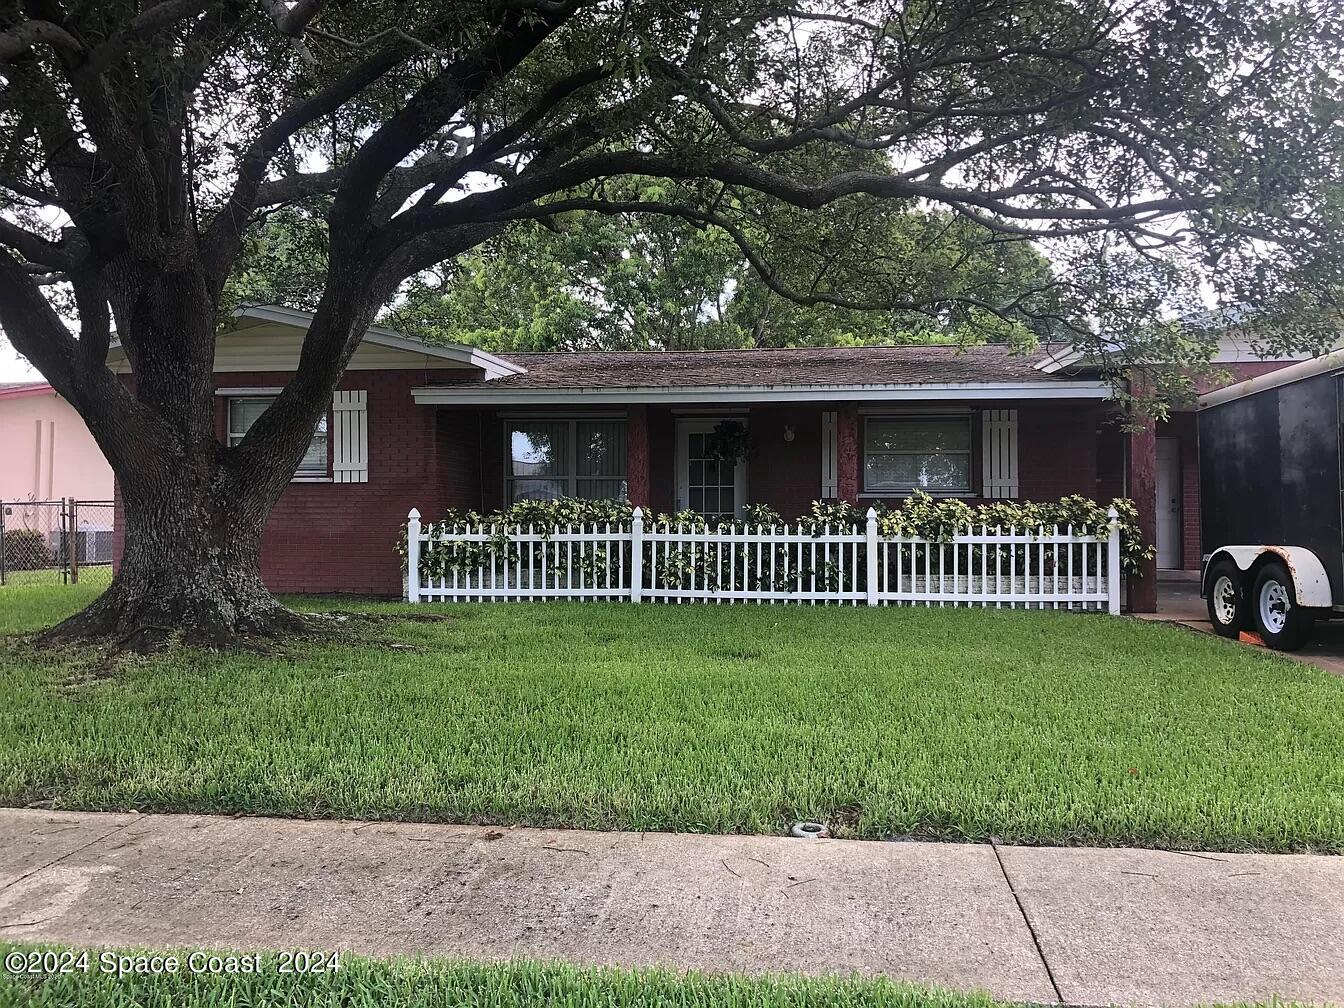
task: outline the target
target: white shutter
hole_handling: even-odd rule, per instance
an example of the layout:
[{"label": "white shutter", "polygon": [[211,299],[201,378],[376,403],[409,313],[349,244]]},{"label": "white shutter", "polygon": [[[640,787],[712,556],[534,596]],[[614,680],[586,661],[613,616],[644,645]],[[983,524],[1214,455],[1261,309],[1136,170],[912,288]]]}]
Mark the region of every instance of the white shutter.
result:
[{"label": "white shutter", "polygon": [[982,493],[985,498],[1016,498],[1019,493],[1018,470],[1018,433],[1017,410],[1013,409],[983,410],[983,431],[982,446],[983,468],[983,484]]},{"label": "white shutter", "polygon": [[368,482],[367,392],[363,390],[335,392],[333,399],[333,480],[338,483]]},{"label": "white shutter", "polygon": [[838,499],[838,413],[833,411],[824,411],[821,415],[821,461],[820,500]]}]

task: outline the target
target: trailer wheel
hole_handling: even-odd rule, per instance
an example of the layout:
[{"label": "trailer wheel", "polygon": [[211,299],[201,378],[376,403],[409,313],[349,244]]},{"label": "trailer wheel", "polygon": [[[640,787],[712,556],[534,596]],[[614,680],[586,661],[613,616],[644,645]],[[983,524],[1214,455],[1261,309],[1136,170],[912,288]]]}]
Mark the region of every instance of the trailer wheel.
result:
[{"label": "trailer wheel", "polygon": [[1313,622],[1312,614],[1298,605],[1291,577],[1283,564],[1271,561],[1261,569],[1256,579],[1251,601],[1255,622],[1265,643],[1276,650],[1296,650],[1304,644],[1310,635]]},{"label": "trailer wheel", "polygon": [[1236,638],[1241,630],[1249,625],[1242,574],[1233,561],[1224,559],[1218,562],[1208,574],[1207,606],[1209,618],[1215,633],[1228,638]]}]

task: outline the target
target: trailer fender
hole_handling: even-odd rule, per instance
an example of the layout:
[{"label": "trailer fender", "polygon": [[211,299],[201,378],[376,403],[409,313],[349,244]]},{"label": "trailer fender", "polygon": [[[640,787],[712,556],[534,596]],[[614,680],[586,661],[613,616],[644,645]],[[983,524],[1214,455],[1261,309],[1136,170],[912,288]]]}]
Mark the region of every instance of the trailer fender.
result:
[{"label": "trailer fender", "polygon": [[[1211,554],[1206,564],[1204,576],[1222,556],[1231,559],[1241,571],[1249,571],[1268,555],[1273,555],[1281,559],[1293,580],[1298,605],[1307,608],[1332,608],[1333,601],[1329,580],[1322,563],[1312,551],[1304,547],[1287,545],[1238,545],[1221,547]],[[1208,586],[1205,582],[1203,594],[1207,594]]]}]

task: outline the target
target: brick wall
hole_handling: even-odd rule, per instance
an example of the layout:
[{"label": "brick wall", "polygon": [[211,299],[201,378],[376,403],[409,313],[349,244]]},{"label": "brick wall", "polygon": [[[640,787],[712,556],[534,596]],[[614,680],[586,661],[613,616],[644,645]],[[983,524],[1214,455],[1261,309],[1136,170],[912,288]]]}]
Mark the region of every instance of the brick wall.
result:
[{"label": "brick wall", "polygon": [[[479,435],[478,413],[441,411],[413,403],[411,389],[430,380],[451,381],[454,372],[430,373],[419,370],[353,371],[344,376],[338,390],[367,390],[369,475],[367,483],[292,483],[272,511],[262,543],[262,575],[268,587],[277,592],[347,592],[393,596],[401,594],[402,577],[395,544],[409,508],[416,507],[428,521],[450,507],[474,507],[479,496],[479,475],[474,462]],[[217,375],[217,387],[282,386],[288,375],[253,373]]]},{"label": "brick wall", "polygon": [[[821,408],[806,404],[752,407],[747,418],[753,450],[747,470],[747,499],[749,503],[767,503],[788,519],[806,511],[820,493],[821,465]],[[785,441],[786,428],[793,430],[793,441]]]},{"label": "brick wall", "polygon": [[[478,508],[480,493],[479,457],[480,413],[475,410],[452,411],[414,404],[410,389],[427,383],[447,383],[473,374],[467,371],[413,369],[348,372],[337,389],[367,391],[369,476],[368,483],[291,483],[273,509],[263,537],[261,556],[262,577],[271,590],[281,592],[348,593],[388,596],[401,595],[402,575],[395,545],[408,510],[416,506],[428,521],[450,507]],[[286,373],[217,373],[216,388],[282,387],[291,377]],[[227,403],[220,396],[216,412],[219,437],[225,437]],[[113,544],[119,557],[124,536],[119,505]]]},{"label": "brick wall", "polygon": [[675,417],[670,409],[663,407],[650,407],[648,416],[650,471],[649,484],[650,488],[649,509],[656,513],[670,513],[676,510],[676,473]]}]

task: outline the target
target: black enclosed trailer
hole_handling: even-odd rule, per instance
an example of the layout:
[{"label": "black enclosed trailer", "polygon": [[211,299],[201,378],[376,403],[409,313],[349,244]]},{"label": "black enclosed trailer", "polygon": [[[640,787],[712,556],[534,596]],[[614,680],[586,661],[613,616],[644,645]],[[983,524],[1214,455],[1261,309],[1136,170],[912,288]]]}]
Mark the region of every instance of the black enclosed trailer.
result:
[{"label": "black enclosed trailer", "polygon": [[1341,400],[1344,395],[1344,351],[1338,351],[1201,396],[1198,415],[1203,571],[1202,590],[1215,631],[1231,637],[1246,629],[1258,632],[1269,646],[1291,650],[1306,642],[1314,620],[1335,615],[1344,600],[1344,542],[1341,509],[1344,504],[1344,484],[1341,480]]}]

